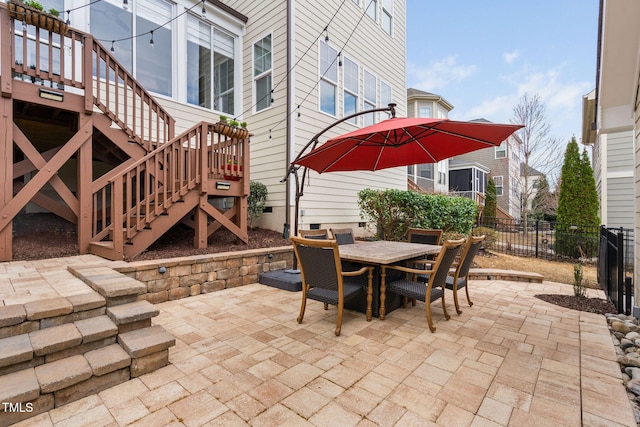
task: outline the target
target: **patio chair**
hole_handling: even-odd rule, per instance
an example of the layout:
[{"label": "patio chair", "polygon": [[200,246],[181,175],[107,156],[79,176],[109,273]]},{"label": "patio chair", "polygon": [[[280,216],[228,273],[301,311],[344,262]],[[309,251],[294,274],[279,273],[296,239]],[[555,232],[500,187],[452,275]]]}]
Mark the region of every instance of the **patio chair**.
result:
[{"label": "patio chair", "polygon": [[[425,301],[426,316],[430,329],[433,333],[436,329],[433,324],[431,312],[431,303],[438,299],[442,299],[442,306],[444,314],[446,320],[451,319],[446,309],[444,297],[444,289],[449,271],[460,249],[464,243],[464,239],[458,240],[446,240],[434,263],[432,272],[429,276],[429,280],[425,283],[414,279],[417,275],[424,273],[424,270],[394,265],[382,266],[381,281],[381,308],[380,319],[384,319],[386,292],[389,291],[401,295],[408,299]],[[385,285],[386,271],[391,269],[401,271],[407,273],[404,278],[392,281]]]},{"label": "patio chair", "polygon": [[315,229],[311,230],[299,230],[299,233],[301,237],[311,239],[320,239],[325,240],[329,239],[329,231],[326,229]]},{"label": "patio chair", "polygon": [[367,321],[371,321],[372,313],[371,308],[372,296],[373,267],[363,267],[356,271],[342,271],[337,240],[329,240],[307,239],[298,237],[289,237],[294,246],[294,251],[300,267],[302,283],[302,299],[300,313],[297,319],[298,323],[302,323],[305,311],[307,299],[313,299],[324,303],[326,311],[328,304],[336,305],[338,309],[335,335],[339,336],[341,331],[344,303],[349,300],[358,296],[362,296],[363,281],[351,278],[368,273],[366,285],[366,315]]},{"label": "patio chair", "polygon": [[429,229],[411,228],[408,230],[407,241],[410,243],[416,243],[436,245],[440,245],[443,233],[443,229]]},{"label": "patio chair", "polygon": [[473,305],[472,301],[470,300],[468,288],[468,274],[474,258],[486,237],[487,236],[473,236],[469,237],[460,257],[460,262],[454,263],[455,271],[453,276],[449,275],[446,280],[446,288],[452,290],[453,294],[456,311],[460,315],[462,312],[459,307],[458,296],[458,290],[464,287],[469,306]]},{"label": "patio chair", "polygon": [[355,243],[355,240],[352,228],[344,228],[342,229],[330,229],[334,239],[338,241],[338,245],[353,244]]}]

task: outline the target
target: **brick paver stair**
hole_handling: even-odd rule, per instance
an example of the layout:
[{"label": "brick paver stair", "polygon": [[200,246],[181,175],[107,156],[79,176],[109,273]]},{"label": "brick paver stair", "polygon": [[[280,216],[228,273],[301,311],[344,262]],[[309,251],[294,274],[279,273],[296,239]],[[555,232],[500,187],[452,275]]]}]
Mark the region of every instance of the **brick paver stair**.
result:
[{"label": "brick paver stair", "polygon": [[159,310],[146,300],[137,300],[137,296],[147,290],[143,283],[107,268],[81,266],[68,269],[92,287],[86,293],[31,302],[25,304],[0,307],[0,402],[11,402],[11,408],[0,407],[0,427],[4,427],[111,387],[168,365],[169,348],[175,345],[175,338],[160,326],[152,326],[151,319],[159,314]]}]

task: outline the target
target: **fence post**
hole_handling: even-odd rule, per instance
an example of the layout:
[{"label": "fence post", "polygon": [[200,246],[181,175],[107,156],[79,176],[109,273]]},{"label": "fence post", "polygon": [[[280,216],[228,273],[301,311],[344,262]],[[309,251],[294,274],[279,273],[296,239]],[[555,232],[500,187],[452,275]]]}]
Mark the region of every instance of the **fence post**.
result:
[{"label": "fence post", "polygon": [[538,258],[539,254],[539,245],[538,241],[539,235],[539,221],[537,218],[536,222],[535,241],[535,257]]},{"label": "fence post", "polygon": [[617,238],[617,260],[616,258],[617,266],[618,299],[618,311],[623,312],[625,292],[624,291],[624,237],[622,231],[619,231],[616,236]]}]

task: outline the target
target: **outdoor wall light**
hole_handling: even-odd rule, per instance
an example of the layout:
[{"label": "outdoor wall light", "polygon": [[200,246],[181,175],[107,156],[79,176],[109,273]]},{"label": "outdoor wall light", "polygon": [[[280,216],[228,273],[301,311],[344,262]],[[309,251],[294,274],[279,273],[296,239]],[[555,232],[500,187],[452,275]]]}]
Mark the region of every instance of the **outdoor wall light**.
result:
[{"label": "outdoor wall light", "polygon": [[162,266],[158,268],[158,272],[161,274],[167,273],[165,272],[167,271],[166,267]]},{"label": "outdoor wall light", "polygon": [[216,189],[221,190],[229,190],[231,186],[232,185],[228,182],[220,181],[216,181]]},{"label": "outdoor wall light", "polygon": [[63,101],[64,95],[63,93],[57,92],[52,90],[41,88],[39,90],[39,97],[45,99],[61,102]]}]

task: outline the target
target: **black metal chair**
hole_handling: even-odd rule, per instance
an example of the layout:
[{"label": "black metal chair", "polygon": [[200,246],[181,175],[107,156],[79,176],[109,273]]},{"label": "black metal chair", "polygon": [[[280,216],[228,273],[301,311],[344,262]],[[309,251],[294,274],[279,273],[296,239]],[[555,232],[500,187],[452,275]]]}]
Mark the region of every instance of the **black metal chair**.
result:
[{"label": "black metal chair", "polygon": [[459,315],[462,313],[459,306],[458,297],[458,289],[464,288],[469,306],[473,305],[472,301],[470,300],[468,288],[468,274],[474,258],[486,237],[487,236],[470,236],[462,252],[459,263],[454,263],[455,271],[453,276],[449,275],[446,280],[446,288],[452,290],[453,294],[456,311]]},{"label": "black metal chair", "polygon": [[[434,263],[433,268],[426,283],[416,280],[417,275],[424,273],[424,270],[394,265],[388,266],[382,266],[380,294],[380,319],[384,320],[386,293],[388,291],[401,295],[408,299],[425,301],[426,315],[430,330],[433,332],[437,329],[433,326],[431,311],[431,303],[438,299],[442,299],[442,306],[445,317],[448,321],[450,317],[447,312],[444,297],[444,289],[449,271],[460,249],[465,242],[464,238],[459,240],[446,240]],[[406,273],[405,278],[396,280],[386,283],[386,271],[390,269],[401,271]]]},{"label": "black metal chair", "polygon": [[366,313],[367,322],[371,320],[373,267],[364,267],[356,271],[342,271],[337,240],[329,240],[308,239],[297,237],[289,237],[294,246],[294,251],[300,267],[302,282],[302,300],[298,323],[302,323],[305,311],[307,299],[313,299],[324,303],[327,310],[329,304],[337,306],[338,310],[337,325],[335,331],[336,336],[340,335],[342,322],[344,302],[362,294],[363,282],[350,279],[368,272],[366,287],[366,296],[367,300]]},{"label": "black metal chair", "polygon": [[300,236],[304,238],[313,239],[318,239],[325,240],[329,239],[329,231],[326,229],[303,230],[302,230],[302,228],[299,232]]},{"label": "black metal chair", "polygon": [[416,243],[436,245],[440,245],[443,233],[443,229],[431,229],[409,228],[407,236],[407,241],[410,243]]},{"label": "black metal chair", "polygon": [[338,245],[353,244],[355,243],[355,240],[352,228],[345,228],[343,229],[330,229],[334,239],[338,241]]}]

